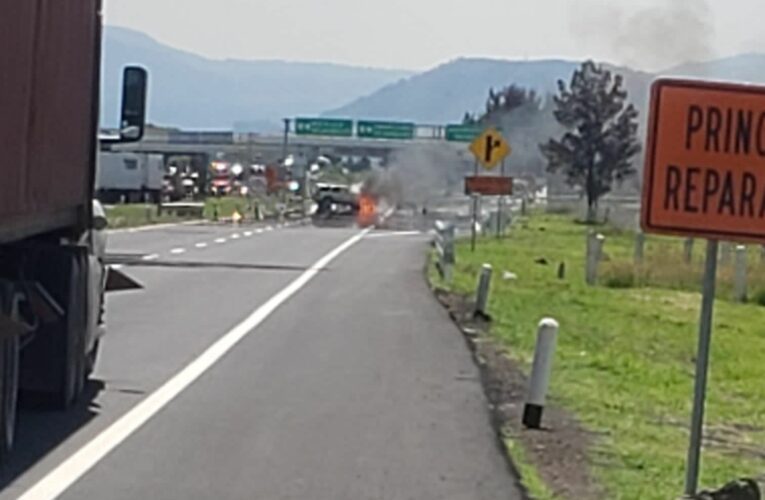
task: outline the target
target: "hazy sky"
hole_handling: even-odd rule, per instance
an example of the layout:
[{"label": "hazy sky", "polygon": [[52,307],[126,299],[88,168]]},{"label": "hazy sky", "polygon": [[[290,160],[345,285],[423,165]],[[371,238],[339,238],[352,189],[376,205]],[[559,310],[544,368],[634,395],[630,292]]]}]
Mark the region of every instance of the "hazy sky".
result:
[{"label": "hazy sky", "polygon": [[765,31],[761,28],[765,13],[765,0],[344,0],[105,0],[107,23],[142,30],[165,44],[215,58],[278,59],[339,62],[370,66],[423,69],[460,56],[482,56],[502,58],[588,57],[652,69],[656,69],[689,59],[701,59],[741,52],[765,51]]}]

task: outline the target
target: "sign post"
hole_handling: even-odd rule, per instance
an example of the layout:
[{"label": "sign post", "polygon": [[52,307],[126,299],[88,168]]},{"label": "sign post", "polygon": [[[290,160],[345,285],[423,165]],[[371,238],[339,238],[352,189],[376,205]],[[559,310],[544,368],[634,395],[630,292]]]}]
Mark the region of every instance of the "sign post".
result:
[{"label": "sign post", "polygon": [[[476,240],[476,228],[478,216],[478,201],[479,193],[469,193],[472,198],[472,212],[471,235],[471,252],[475,252]],[[474,177],[478,177],[478,164],[477,159],[474,163]]]},{"label": "sign post", "polygon": [[[502,218],[503,202],[504,196],[500,195],[497,200],[497,207],[498,211],[497,216],[497,232],[496,234],[497,238],[501,238],[502,234]],[[500,172],[500,176],[503,177],[505,176],[505,158],[501,161]]]},{"label": "sign post", "polygon": [[702,286],[702,300],[699,325],[699,334],[696,361],[696,371],[694,387],[694,395],[687,462],[685,489],[686,495],[695,495],[698,484],[705,404],[710,349],[712,329],[713,309],[716,285],[718,241],[710,239],[707,243],[705,262],[705,268]]},{"label": "sign post", "polygon": [[[474,176],[466,179],[466,190],[467,194],[476,193],[495,195],[499,195],[497,221],[497,238],[501,234],[501,195],[506,194],[511,194],[512,188],[512,179],[504,178],[504,160],[511,152],[511,148],[499,131],[491,127],[485,130],[472,141],[469,147],[475,158]],[[490,170],[496,167],[498,163],[502,163],[501,177],[478,177],[478,163],[483,165],[485,169]],[[477,202],[474,197],[473,208],[473,225],[471,243],[471,250],[475,250],[475,228],[477,220]],[[509,189],[507,186],[509,181]]]},{"label": "sign post", "polygon": [[735,84],[667,79],[659,79],[652,86],[642,205],[641,224],[644,232],[707,238],[693,400],[684,494],[691,496],[697,494],[703,435],[704,414],[711,341],[719,240],[765,242],[765,88]]}]

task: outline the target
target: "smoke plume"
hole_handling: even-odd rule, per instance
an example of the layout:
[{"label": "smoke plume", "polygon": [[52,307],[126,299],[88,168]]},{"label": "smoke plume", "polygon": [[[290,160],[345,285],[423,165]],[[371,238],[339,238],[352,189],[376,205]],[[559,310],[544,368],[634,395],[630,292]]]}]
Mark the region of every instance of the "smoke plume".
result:
[{"label": "smoke plume", "polygon": [[711,10],[706,0],[653,0],[655,5],[638,11],[629,5],[633,2],[621,2],[601,0],[581,0],[574,3],[571,13],[571,33],[599,53],[607,53],[618,59],[618,63],[653,71],[660,70],[685,62],[707,60],[713,56],[712,43],[714,28]]}]

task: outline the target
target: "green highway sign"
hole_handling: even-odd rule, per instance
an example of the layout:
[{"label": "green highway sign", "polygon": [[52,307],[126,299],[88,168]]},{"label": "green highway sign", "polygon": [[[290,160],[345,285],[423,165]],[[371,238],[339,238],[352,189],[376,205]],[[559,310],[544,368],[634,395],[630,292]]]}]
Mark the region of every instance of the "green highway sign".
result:
[{"label": "green highway sign", "polygon": [[472,142],[482,133],[483,129],[482,127],[474,125],[447,125],[445,129],[445,138],[447,141],[462,142]]},{"label": "green highway sign", "polygon": [[327,119],[321,118],[317,119],[309,118],[295,118],[295,134],[300,135],[333,136],[338,137],[351,137],[353,134],[353,123],[351,120],[337,119]]},{"label": "green highway sign", "polygon": [[396,122],[368,121],[357,121],[357,136],[361,138],[386,139],[393,139],[410,140],[414,138],[415,131],[415,127],[414,123]]}]

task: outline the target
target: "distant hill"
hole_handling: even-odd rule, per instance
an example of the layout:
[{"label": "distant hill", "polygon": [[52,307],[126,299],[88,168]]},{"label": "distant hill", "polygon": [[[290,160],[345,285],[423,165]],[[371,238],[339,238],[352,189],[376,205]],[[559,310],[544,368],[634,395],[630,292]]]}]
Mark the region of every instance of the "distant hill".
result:
[{"label": "distant hill", "polygon": [[250,122],[258,131],[279,130],[281,118],[302,114],[315,114],[342,105],[357,97],[369,94],[383,86],[411,75],[409,71],[366,68],[331,64],[272,61],[212,60],[163,45],[143,33],[123,28],[106,27],[104,39],[102,126],[114,126],[118,120],[120,73],[124,65],[134,63],[142,64],[150,70],[149,118],[152,123],[189,128],[230,128],[237,122]]},{"label": "distant hill", "polygon": [[[483,111],[489,88],[505,86],[512,83],[535,90],[542,95],[557,91],[557,81],[561,79],[568,81],[575,68],[579,66],[579,61],[553,60],[517,61],[463,58],[439,66],[431,70],[388,85],[367,96],[359,98],[344,106],[326,112],[326,116],[344,116],[356,118],[369,118],[399,120],[411,120],[421,123],[443,123],[460,121],[466,111],[477,112]],[[647,94],[644,90],[653,76],[625,68],[614,68],[625,76],[625,83],[629,91],[634,91],[636,104],[643,102]]]},{"label": "distant hill", "polygon": [[661,74],[676,76],[681,76],[753,83],[765,83],[765,54],[748,53],[705,62],[696,62],[684,64],[662,71]]},{"label": "distant hill", "polygon": [[[367,96],[358,98],[341,107],[325,112],[329,116],[339,116],[401,120],[411,120],[422,123],[441,123],[459,121],[466,111],[482,112],[489,88],[514,84],[534,89],[543,94],[556,91],[556,80],[563,79],[568,81],[574,69],[579,65],[580,61],[552,60],[521,61],[464,58],[452,61],[420,74],[389,84]],[[608,68],[624,76],[630,99],[641,111],[645,111],[648,100],[650,84],[658,75],[691,77],[757,83],[765,83],[765,54],[750,53],[705,62],[689,63],[670,68],[655,74],[607,64]]]}]

